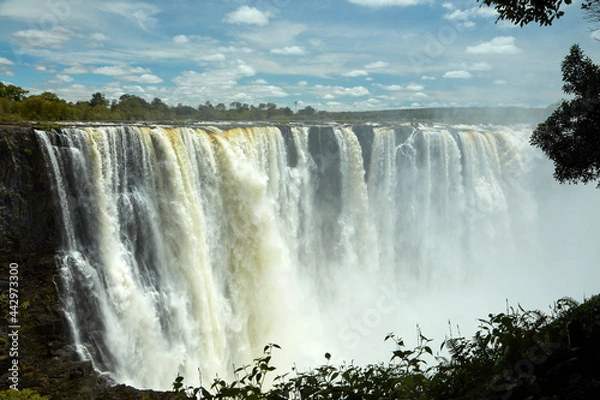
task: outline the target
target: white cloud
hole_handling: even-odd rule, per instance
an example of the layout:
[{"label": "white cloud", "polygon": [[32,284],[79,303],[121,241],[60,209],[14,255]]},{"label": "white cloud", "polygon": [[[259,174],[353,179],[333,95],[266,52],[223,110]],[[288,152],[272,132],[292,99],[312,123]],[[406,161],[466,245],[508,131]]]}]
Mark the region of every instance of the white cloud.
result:
[{"label": "white cloud", "polygon": [[493,68],[489,63],[485,62],[478,62],[471,64],[468,68],[469,70],[476,71],[488,71],[493,69]]},{"label": "white cloud", "polygon": [[201,61],[208,61],[210,62],[223,61],[226,59],[225,55],[221,53],[213,53],[215,54],[204,55],[200,55],[195,58],[196,60]]},{"label": "white cloud", "polygon": [[335,86],[315,85],[314,88],[316,89],[317,93],[323,96],[327,94],[333,95],[337,97],[340,96],[345,96],[358,97],[363,96],[371,94],[366,87],[360,86],[350,87]]},{"label": "white cloud", "polygon": [[430,2],[427,0],[347,0],[351,3],[372,8],[379,8],[397,6],[403,7],[426,3]]},{"label": "white cloud", "polygon": [[474,18],[493,18],[498,16],[497,12],[493,8],[489,7],[472,7],[472,8],[465,10],[452,9],[454,10],[449,13],[444,15],[444,19],[459,21],[467,21]]},{"label": "white cloud", "polygon": [[185,44],[189,42],[189,38],[185,35],[181,34],[176,36],[172,38],[173,43],[178,44]]},{"label": "white cloud", "polygon": [[370,63],[366,65],[365,66],[366,69],[378,69],[387,67],[389,64],[389,63],[382,61],[375,61],[377,62]]},{"label": "white cloud", "polygon": [[128,65],[115,65],[111,66],[108,66],[93,68],[91,72],[102,75],[113,76],[121,76],[133,74],[140,74],[149,73],[150,70],[139,67],[132,67]]},{"label": "white cloud", "polygon": [[382,86],[385,90],[392,91],[399,91],[403,90],[403,87],[399,85],[391,85],[387,86],[383,85]]},{"label": "white cloud", "polygon": [[515,54],[519,53],[521,50],[515,46],[515,38],[511,36],[499,36],[494,38],[488,42],[480,43],[479,45],[467,47],[466,52],[472,54],[503,54],[501,55]]},{"label": "white cloud", "polygon": [[421,99],[427,98],[430,97],[426,94],[422,92],[420,92],[413,94],[410,98],[410,100],[415,101]]},{"label": "white cloud", "polygon": [[417,84],[413,83],[410,83],[406,88],[406,90],[413,91],[420,91],[424,89],[424,86],[422,85]]},{"label": "white cloud", "polygon": [[467,71],[461,70],[457,70],[455,71],[450,71],[446,72],[443,76],[445,78],[451,78],[464,79],[471,78],[472,75]]},{"label": "white cloud", "polygon": [[71,76],[64,74],[58,74],[52,79],[48,81],[51,83],[60,84],[69,83],[73,81],[74,80]]},{"label": "white cloud", "polygon": [[269,20],[273,15],[269,12],[263,12],[254,7],[245,6],[241,6],[236,10],[232,12],[228,13],[224,19],[225,22],[238,25],[241,24],[247,24],[263,26],[268,24]]},{"label": "white cloud", "polygon": [[185,71],[172,80],[176,86],[171,92],[175,94],[180,101],[191,104],[208,100],[222,102],[226,104],[232,101],[258,102],[269,101],[269,98],[275,97],[279,98],[290,96],[280,87],[269,84],[261,77],[250,84],[244,84],[239,80],[252,76],[256,73],[255,69],[241,61],[236,62],[219,68],[202,72],[190,71]]},{"label": "white cloud", "polygon": [[103,11],[121,16],[130,20],[138,25],[142,29],[147,30],[156,25],[157,20],[155,16],[160,13],[160,9],[153,5],[141,2],[135,2],[131,3],[125,2],[100,2],[97,7]]},{"label": "white cloud", "polygon": [[424,75],[419,79],[424,80],[436,80],[436,78],[431,76]]},{"label": "white cloud", "polygon": [[361,86],[357,86],[350,88],[340,87],[336,87],[334,91],[334,94],[342,96],[349,96],[356,97],[368,95],[371,93],[365,87]]},{"label": "white cloud", "polygon": [[307,86],[309,84],[307,83],[309,82],[302,80],[298,82],[298,86],[303,87]]},{"label": "white cloud", "polygon": [[290,47],[276,48],[271,50],[271,53],[275,54],[286,55],[302,55],[306,53],[304,49],[302,47],[296,46],[288,46]]},{"label": "white cloud", "polygon": [[[150,69],[139,67],[135,67],[128,65],[115,65],[111,66],[107,66],[91,68],[89,72],[100,75],[110,76],[120,80],[133,82],[147,84],[152,84],[161,83],[163,80],[159,77],[151,73]],[[71,71],[78,71],[77,67],[70,69],[65,69]]]},{"label": "white cloud", "polygon": [[[296,39],[298,35],[307,30],[307,26],[303,24],[300,24],[288,21],[275,21],[262,28],[244,32],[238,34],[240,40],[246,43],[251,43],[255,48],[256,46],[271,50],[269,49],[283,48],[288,46],[292,46],[296,43]],[[312,45],[311,41],[308,42]]]},{"label": "white cloud", "polygon": [[50,30],[36,30],[38,29],[21,30],[13,33],[12,37],[21,47],[30,48],[38,47],[39,48],[46,48],[59,49],[63,47],[63,44],[71,39],[71,32],[64,28],[60,27],[56,27]]},{"label": "white cloud", "polygon": [[70,74],[82,74],[89,73],[90,71],[88,68],[82,65],[78,65],[70,67],[69,67],[63,70],[63,73]]},{"label": "white cloud", "polygon": [[253,67],[246,64],[241,61],[238,61],[238,65],[237,70],[242,76],[252,76],[256,74],[256,70]]},{"label": "white cloud", "polygon": [[97,41],[105,41],[109,40],[109,36],[108,38],[105,34],[98,32],[96,32],[90,36],[91,39]]},{"label": "white cloud", "polygon": [[14,76],[14,72],[12,71],[12,67],[15,63],[6,58],[2,57],[0,57],[0,75],[10,76]]},{"label": "white cloud", "polygon": [[161,83],[163,80],[159,77],[153,74],[143,74],[139,76],[126,76],[127,80],[134,82],[148,84],[152,84]]},{"label": "white cloud", "polygon": [[368,72],[363,70],[354,70],[343,74],[343,76],[348,77],[353,77],[368,76]]}]

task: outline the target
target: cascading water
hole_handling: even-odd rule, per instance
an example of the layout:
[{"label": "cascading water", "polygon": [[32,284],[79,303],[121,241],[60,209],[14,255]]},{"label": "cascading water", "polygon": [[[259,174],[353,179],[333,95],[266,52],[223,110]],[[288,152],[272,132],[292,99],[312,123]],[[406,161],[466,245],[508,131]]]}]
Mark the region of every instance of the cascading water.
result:
[{"label": "cascading water", "polygon": [[[198,368],[207,376],[230,376],[232,366],[252,361],[269,341],[282,345],[287,362],[318,362],[326,350],[349,360],[372,352],[370,341],[380,342],[385,333],[439,317],[442,325],[473,300],[485,307],[498,299],[489,294],[490,287],[506,289],[527,284],[511,282],[513,271],[522,271],[519,280],[536,275],[540,261],[539,203],[534,195],[532,175],[537,154],[529,148],[527,128],[404,125],[393,128],[332,126],[310,127],[159,127],[120,126],[69,128],[57,133],[37,132],[52,174],[64,230],[60,260],[63,282],[62,300],[79,354],[117,381],[138,387],[169,388],[176,374],[196,377]],[[500,299],[510,294],[499,290]]]}]

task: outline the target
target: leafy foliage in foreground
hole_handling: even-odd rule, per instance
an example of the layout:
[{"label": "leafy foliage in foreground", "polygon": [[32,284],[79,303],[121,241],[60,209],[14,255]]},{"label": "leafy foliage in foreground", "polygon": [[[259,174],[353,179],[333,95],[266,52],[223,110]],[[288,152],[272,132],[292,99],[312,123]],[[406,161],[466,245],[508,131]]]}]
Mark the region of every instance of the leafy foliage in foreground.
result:
[{"label": "leafy foliage in foreground", "polygon": [[481,320],[480,328],[473,338],[449,338],[443,342],[440,350],[446,349],[449,357],[435,356],[429,344],[431,340],[419,333],[419,344],[412,350],[405,348],[403,340],[391,334],[385,338],[394,342],[396,347],[389,362],[361,367],[350,364],[335,366],[329,364],[330,354],[326,353],[327,363],[310,371],[275,376],[269,389],[265,390],[266,376],[276,370],[271,364],[272,351],[280,347],[272,343],[265,347],[263,356],[254,360],[254,365],[237,368],[235,381],[228,383],[217,377],[209,388],[184,388],[183,377],[178,376],[173,385],[175,391],[187,396],[208,399],[421,399],[462,399],[466,400],[525,399],[583,399],[600,398],[600,372],[597,367],[600,356],[600,295],[580,305],[570,298],[560,299],[554,304],[550,315],[537,311],[527,311],[519,306]]}]

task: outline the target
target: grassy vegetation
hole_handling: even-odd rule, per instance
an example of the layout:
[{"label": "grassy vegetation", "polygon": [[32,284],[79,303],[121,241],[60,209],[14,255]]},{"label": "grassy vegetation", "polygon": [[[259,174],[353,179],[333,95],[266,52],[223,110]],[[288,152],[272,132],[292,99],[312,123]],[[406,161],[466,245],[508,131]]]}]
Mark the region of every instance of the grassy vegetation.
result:
[{"label": "grassy vegetation", "polygon": [[406,349],[402,339],[391,334],[385,339],[395,344],[390,362],[386,363],[358,366],[351,364],[336,366],[328,364],[330,355],[326,353],[327,363],[311,370],[274,376],[272,387],[265,389],[266,376],[275,372],[275,367],[271,365],[272,352],[279,347],[272,343],[265,347],[263,356],[254,360],[254,364],[239,368],[235,371],[236,379],[231,382],[216,378],[209,387],[185,388],[183,377],[178,376],[173,385],[174,391],[181,393],[181,398],[201,394],[204,399],[414,399],[440,400],[459,399],[465,400],[502,399],[591,399],[600,398],[600,296],[596,296],[580,305],[568,298],[557,300],[548,315],[539,311],[527,311],[519,307],[480,320],[480,328],[473,338],[449,338],[443,342],[440,350],[447,349],[448,357],[436,355],[430,345],[431,340],[420,334],[419,344],[413,349]]}]

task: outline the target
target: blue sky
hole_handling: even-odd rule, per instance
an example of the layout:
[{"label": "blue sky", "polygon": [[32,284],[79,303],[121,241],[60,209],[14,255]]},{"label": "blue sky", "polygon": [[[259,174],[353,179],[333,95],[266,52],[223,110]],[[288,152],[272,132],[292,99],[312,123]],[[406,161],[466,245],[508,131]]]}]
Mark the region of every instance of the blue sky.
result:
[{"label": "blue sky", "polygon": [[444,1],[432,0],[337,0],[327,1],[297,0],[172,0],[168,1],[4,0],[0,2],[0,81],[16,84],[36,93],[49,90],[70,101],[87,100],[98,90],[112,100],[127,92],[151,100],[157,96],[170,105],[181,103],[194,106],[207,102],[229,104],[236,101],[254,104],[273,102],[280,106],[312,106],[320,110],[365,110],[416,107],[510,105],[544,107],[562,98],[560,63],[573,43],[579,43],[590,58],[600,63],[600,43],[594,39],[593,26],[583,19],[578,3],[565,7],[566,15],[550,27],[529,26],[521,28],[497,20],[493,10],[479,7],[475,0]]}]

